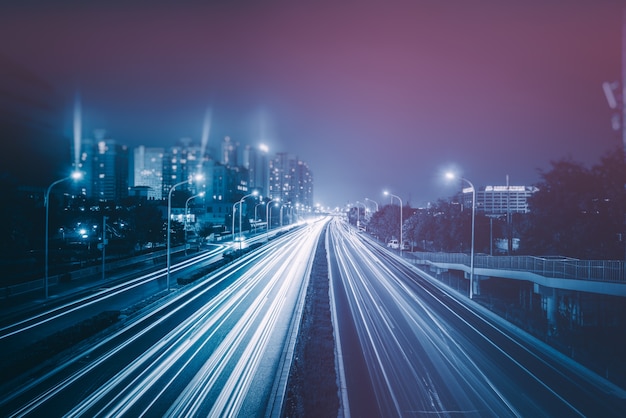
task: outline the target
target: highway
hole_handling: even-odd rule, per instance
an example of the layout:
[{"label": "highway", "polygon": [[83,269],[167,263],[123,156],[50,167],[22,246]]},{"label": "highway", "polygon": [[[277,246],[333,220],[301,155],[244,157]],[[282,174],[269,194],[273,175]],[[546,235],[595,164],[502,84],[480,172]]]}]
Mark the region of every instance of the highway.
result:
[{"label": "highway", "polygon": [[340,220],[333,220],[330,225],[328,237],[332,298],[334,302],[334,326],[339,337],[338,346],[343,409],[353,416],[473,416],[478,417],[533,416],[626,416],[626,393],[452,290],[448,288],[359,233]]},{"label": "highway", "polygon": [[[213,274],[192,284],[173,291],[144,313],[129,319],[101,338],[81,345],[57,358],[35,378],[9,389],[5,384],[0,397],[0,415],[7,416],[260,416],[276,414],[280,409],[315,247],[326,222],[317,221],[275,239]],[[58,313],[44,316],[21,325],[30,327],[62,315]],[[19,335],[18,328],[5,327],[2,335]]]}]

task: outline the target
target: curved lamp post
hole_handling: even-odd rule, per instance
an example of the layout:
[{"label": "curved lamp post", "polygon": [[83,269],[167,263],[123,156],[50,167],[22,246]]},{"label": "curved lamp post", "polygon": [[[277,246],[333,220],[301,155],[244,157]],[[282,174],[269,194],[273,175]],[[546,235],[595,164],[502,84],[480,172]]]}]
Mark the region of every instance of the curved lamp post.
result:
[{"label": "curved lamp post", "polygon": [[279,222],[281,228],[283,225],[283,209],[286,205],[286,204],[279,202],[278,202],[280,206],[279,213]]},{"label": "curved lamp post", "polygon": [[472,215],[471,238],[471,244],[470,267],[469,299],[472,299],[474,292],[474,253],[475,231],[475,218],[476,196],[476,191],[474,185],[467,179],[462,177],[458,177],[452,172],[446,173],[446,178],[451,180],[458,178],[463,181],[464,181],[471,187],[472,191]]},{"label": "curved lamp post", "polygon": [[205,192],[201,192],[188,198],[185,203],[185,207],[184,228],[185,251],[186,255],[187,253],[187,226],[188,212],[188,208],[189,202],[193,199],[197,197],[203,197],[205,194]]},{"label": "curved lamp post", "polygon": [[[265,204],[262,200],[262,198],[261,197],[261,202],[255,205],[254,212],[254,219],[255,223],[254,227],[255,235],[257,231],[257,210],[258,206]],[[267,221],[267,218],[266,219]]]},{"label": "curved lamp post", "polygon": [[384,194],[387,195],[391,196],[392,200],[394,197],[398,199],[400,204],[400,237],[399,242],[400,252],[400,256],[402,256],[403,242],[403,227],[402,212],[402,208],[403,204],[401,199],[399,196],[392,194],[387,191],[384,191]]},{"label": "curved lamp post", "polygon": [[358,207],[359,204],[364,206],[364,211],[367,211],[367,208],[365,204],[359,201],[356,201],[357,209],[357,231],[359,230],[360,218],[360,211]]},{"label": "curved lamp post", "polygon": [[171,200],[172,194],[175,188],[181,185],[186,184],[190,184],[193,180],[200,181],[203,179],[203,175],[198,174],[193,178],[177,183],[171,187],[168,193],[168,203],[167,226],[167,286],[167,290],[170,291],[170,281],[171,259],[171,220]]},{"label": "curved lamp post", "polygon": [[378,203],[375,201],[366,197],[365,200],[365,201],[369,201],[375,204],[376,210],[377,213],[379,209]]},{"label": "curved lamp post", "polygon": [[270,200],[266,203],[266,220],[267,224],[266,231],[266,237],[269,241],[269,232],[271,225],[271,212],[269,209],[271,203],[274,203],[277,207],[277,203],[274,199]]},{"label": "curved lamp post", "polygon": [[235,209],[236,205],[239,205],[239,234],[240,250],[241,248],[241,239],[242,217],[242,205],[246,198],[253,196],[257,196],[259,192],[255,190],[251,193],[242,197],[240,200],[233,205],[232,229],[233,242],[234,241],[234,237],[235,229],[234,231],[235,223],[234,225]]},{"label": "curved lamp post", "polygon": [[83,173],[79,171],[74,171],[70,176],[60,179],[54,182],[48,187],[46,191],[44,200],[45,210],[45,244],[44,279],[44,283],[45,299],[49,298],[48,297],[48,286],[49,280],[48,276],[49,256],[49,196],[52,188],[56,185],[64,181],[73,180],[77,181],[83,178]]}]

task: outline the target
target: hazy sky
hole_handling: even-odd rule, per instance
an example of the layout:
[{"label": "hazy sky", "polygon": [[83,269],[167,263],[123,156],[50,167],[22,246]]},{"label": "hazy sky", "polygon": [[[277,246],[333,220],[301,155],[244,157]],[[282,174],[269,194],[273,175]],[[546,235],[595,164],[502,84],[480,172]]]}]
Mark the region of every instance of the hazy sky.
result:
[{"label": "hazy sky", "polygon": [[45,81],[45,93],[59,110],[48,112],[47,129],[62,130],[48,145],[69,155],[72,100],[78,88],[82,97],[84,136],[96,128],[105,128],[113,138],[129,145],[173,146],[181,136],[200,140],[204,115],[208,107],[213,112],[209,144],[216,145],[226,134],[243,144],[268,143],[271,152],[290,152],[308,163],[314,174],[316,202],[334,206],[369,198],[382,202],[385,187],[416,207],[451,195],[458,189],[442,180],[442,171],[452,166],[477,185],[503,184],[508,174],[513,185],[538,182],[538,169],[549,169],[549,161],[568,157],[589,164],[597,163],[600,157],[622,143],[618,134],[611,129],[611,113],[602,90],[602,82],[620,80],[622,3],[618,1],[445,1],[309,1],[123,2],[25,1],[13,6],[0,5],[0,66],[14,68],[0,85],[0,112],[14,103],[6,88],[14,80],[23,81],[32,75]]}]

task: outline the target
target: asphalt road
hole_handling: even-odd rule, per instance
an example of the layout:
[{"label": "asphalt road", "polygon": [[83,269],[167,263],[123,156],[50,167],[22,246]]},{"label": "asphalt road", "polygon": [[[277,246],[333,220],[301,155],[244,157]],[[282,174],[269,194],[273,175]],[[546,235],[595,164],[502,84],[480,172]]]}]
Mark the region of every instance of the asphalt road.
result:
[{"label": "asphalt road", "polygon": [[274,240],[215,274],[171,293],[148,311],[125,322],[115,330],[56,358],[32,380],[0,394],[0,415],[5,416],[184,416],[263,416],[279,412],[292,351],[315,247],[325,223],[316,222]]},{"label": "asphalt road", "polygon": [[364,237],[342,221],[336,220],[330,224],[329,241],[333,291],[336,309],[336,325],[340,335],[343,370],[347,409],[355,416],[533,416],[626,416],[626,393],[620,389],[487,311],[461,295],[447,288],[390,252]]}]

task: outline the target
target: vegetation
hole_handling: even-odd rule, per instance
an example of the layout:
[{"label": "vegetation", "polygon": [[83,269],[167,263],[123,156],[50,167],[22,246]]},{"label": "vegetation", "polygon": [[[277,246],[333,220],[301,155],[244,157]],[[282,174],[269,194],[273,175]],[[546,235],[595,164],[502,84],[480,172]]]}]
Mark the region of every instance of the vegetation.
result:
[{"label": "vegetation", "polygon": [[[621,150],[616,150],[603,157],[599,163],[590,168],[567,159],[552,162],[550,170],[540,173],[541,180],[535,186],[539,189],[529,201],[530,214],[514,214],[509,226],[503,218],[490,219],[479,211],[475,217],[475,253],[490,253],[493,247],[491,238],[519,238],[520,247],[516,254],[543,255],[556,255],[584,259],[623,259],[626,253],[626,164]],[[446,200],[440,200],[427,209],[412,210],[407,205],[403,209],[404,240],[409,240],[419,251],[469,252],[471,247],[471,208],[464,207],[456,196]],[[371,217],[367,226],[369,232],[385,243],[399,234],[399,211],[397,206],[388,205],[383,207]]]},{"label": "vegetation", "polygon": [[625,254],[626,178],[626,166],[622,152],[617,150],[601,159],[600,163],[589,169],[578,163],[567,160],[553,162],[551,170],[541,174],[542,179],[537,185],[539,191],[529,200],[531,212],[526,219],[521,231],[522,252],[529,254],[563,255],[577,258],[594,259],[623,259]]}]

